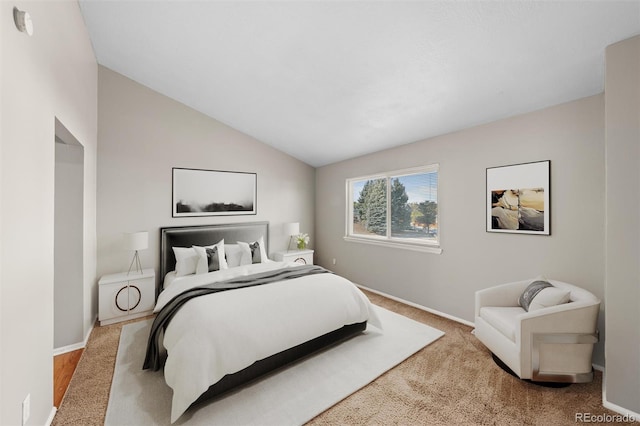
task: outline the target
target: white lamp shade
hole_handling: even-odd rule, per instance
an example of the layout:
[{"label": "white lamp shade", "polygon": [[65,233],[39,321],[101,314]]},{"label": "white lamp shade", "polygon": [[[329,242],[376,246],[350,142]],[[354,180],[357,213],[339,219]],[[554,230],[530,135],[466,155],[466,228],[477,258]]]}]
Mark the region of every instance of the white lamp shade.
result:
[{"label": "white lamp shade", "polygon": [[300,233],[299,228],[300,230],[300,223],[297,222],[293,223],[286,223],[284,226],[284,234],[288,236],[296,235]]},{"label": "white lamp shade", "polygon": [[124,244],[126,250],[143,250],[148,248],[148,232],[142,231],[143,232],[127,233],[124,236]]}]

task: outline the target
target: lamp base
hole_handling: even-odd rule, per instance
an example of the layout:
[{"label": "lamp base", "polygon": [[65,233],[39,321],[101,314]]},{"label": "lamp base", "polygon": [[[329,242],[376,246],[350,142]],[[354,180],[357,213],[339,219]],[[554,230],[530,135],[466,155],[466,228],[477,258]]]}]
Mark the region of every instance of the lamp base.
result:
[{"label": "lamp base", "polygon": [[287,247],[287,252],[290,252],[291,251],[290,247],[291,249],[291,243],[293,239],[293,235],[291,235],[290,238],[289,243]]},{"label": "lamp base", "polygon": [[133,272],[136,273],[142,274],[143,273],[141,263],[139,257],[138,251],[136,250],[135,252],[127,274],[128,276],[131,272],[132,268],[135,262],[136,269]]}]

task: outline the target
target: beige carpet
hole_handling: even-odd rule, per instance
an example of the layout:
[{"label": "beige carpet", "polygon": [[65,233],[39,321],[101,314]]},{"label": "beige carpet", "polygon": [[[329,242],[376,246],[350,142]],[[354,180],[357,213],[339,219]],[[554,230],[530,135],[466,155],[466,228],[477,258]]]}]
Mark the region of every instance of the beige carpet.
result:
[{"label": "beige carpet", "polygon": [[[278,426],[303,424],[371,382],[421,349],[442,337],[443,333],[437,329],[374,305],[374,309],[384,327],[383,332],[374,327],[368,327],[366,332],[305,359],[281,371],[244,386],[242,390],[202,404],[188,410],[176,421],[174,425],[205,426],[215,425],[238,426]],[[162,371],[153,372],[141,370],[152,320],[125,325],[122,330],[105,421],[106,425],[118,426],[159,425],[170,425],[173,393],[165,381]]]},{"label": "beige carpet", "polygon": [[[418,424],[431,425],[473,424],[492,425],[574,425],[576,413],[616,414],[603,408],[601,402],[602,375],[597,371],[594,382],[587,384],[576,384],[560,389],[544,388],[521,381],[500,370],[494,363],[489,352],[471,333],[471,328],[371,293],[367,293],[373,303],[446,332],[442,338],[418,352],[359,391],[346,398],[311,421],[310,425],[414,425]],[[60,408],[54,420],[53,425],[103,425],[122,323],[94,329]]]}]

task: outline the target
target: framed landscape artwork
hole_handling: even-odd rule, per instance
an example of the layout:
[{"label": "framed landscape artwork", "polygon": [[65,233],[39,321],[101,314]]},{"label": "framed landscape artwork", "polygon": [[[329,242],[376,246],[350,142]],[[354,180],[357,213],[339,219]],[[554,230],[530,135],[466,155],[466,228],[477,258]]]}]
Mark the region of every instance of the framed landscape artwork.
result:
[{"label": "framed landscape artwork", "polygon": [[251,173],[181,168],[172,168],[172,217],[212,216],[219,215],[253,215],[257,213],[257,173]]},{"label": "framed landscape artwork", "polygon": [[486,222],[486,232],[550,235],[550,215],[551,211],[550,198],[550,160],[490,168],[486,169],[486,195],[487,199]]}]

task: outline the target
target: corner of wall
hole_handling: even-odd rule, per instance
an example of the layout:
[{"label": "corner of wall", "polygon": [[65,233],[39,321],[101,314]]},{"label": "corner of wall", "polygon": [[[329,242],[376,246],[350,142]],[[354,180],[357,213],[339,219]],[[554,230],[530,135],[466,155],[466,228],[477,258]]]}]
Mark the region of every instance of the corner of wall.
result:
[{"label": "corner of wall", "polygon": [[640,357],[640,313],[638,309],[640,298],[640,275],[637,264],[640,254],[640,238],[637,232],[629,231],[640,229],[640,35],[607,47],[605,69],[606,190],[605,249],[605,291],[606,313],[605,326],[608,331],[605,350],[606,374],[603,383],[605,402],[617,412],[640,413],[640,372],[638,361]]}]

